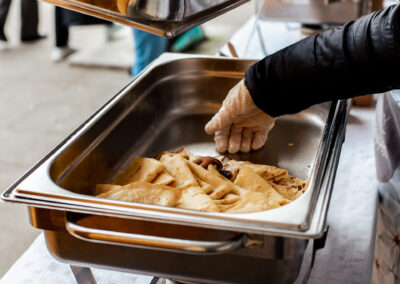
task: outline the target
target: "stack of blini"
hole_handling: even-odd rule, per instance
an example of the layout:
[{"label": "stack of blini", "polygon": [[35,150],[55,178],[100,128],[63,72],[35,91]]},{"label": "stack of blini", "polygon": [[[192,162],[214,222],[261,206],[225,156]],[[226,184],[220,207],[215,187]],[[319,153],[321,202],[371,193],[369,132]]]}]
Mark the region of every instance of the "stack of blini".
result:
[{"label": "stack of blini", "polygon": [[111,180],[110,184],[97,184],[96,189],[96,196],[102,198],[108,198],[122,201],[135,202],[204,211],[234,213],[249,213],[273,209],[289,203],[296,199],[304,193],[308,184],[308,180],[303,180],[289,175],[286,170],[271,166],[231,160],[221,156],[216,158],[196,156],[183,148],[176,152],[163,152],[156,158],[150,158],[136,157],[131,164]]}]

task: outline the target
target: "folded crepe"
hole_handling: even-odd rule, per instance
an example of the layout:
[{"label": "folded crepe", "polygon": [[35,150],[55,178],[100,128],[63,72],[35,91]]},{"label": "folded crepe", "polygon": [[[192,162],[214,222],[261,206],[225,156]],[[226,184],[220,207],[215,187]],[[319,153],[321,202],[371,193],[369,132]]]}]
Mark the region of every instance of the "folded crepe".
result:
[{"label": "folded crepe", "polygon": [[[164,165],[169,174],[174,178],[175,182],[175,186],[182,191],[182,195],[177,204],[177,207],[187,209],[206,211],[218,212],[219,210],[217,206],[207,194],[202,190],[200,185],[195,175],[191,170],[188,164],[188,161],[190,163],[183,154],[165,153],[159,159]],[[203,182],[202,184],[204,187],[205,185]]]},{"label": "folded crepe", "polygon": [[138,181],[131,183],[124,186],[113,185],[115,189],[109,191],[101,194],[96,197],[105,198],[123,201],[144,203],[149,204],[168,206],[175,206],[181,196],[181,191],[168,186],[160,185],[155,185],[147,182]]},{"label": "folded crepe", "polygon": [[97,197],[126,201],[168,206],[173,206],[186,209],[216,212],[239,213],[248,213],[262,211],[279,207],[288,203],[302,195],[306,189],[309,182],[289,175],[286,170],[267,165],[253,164],[249,162],[230,160],[225,157],[203,157],[194,155],[184,148],[182,148],[176,152],[163,152],[155,159],[136,157],[131,164],[114,178],[110,184],[98,184],[94,190]]},{"label": "folded crepe", "polygon": [[97,184],[95,190],[95,194],[96,196],[119,188],[123,186],[111,184]]},{"label": "folded crepe", "polygon": [[175,182],[175,179],[164,170],[164,171],[159,174],[152,182],[153,184],[168,185],[173,186]]},{"label": "folded crepe", "polygon": [[282,179],[276,183],[269,182],[270,185],[287,199],[294,200],[300,197],[305,191],[309,183],[309,181],[308,180],[304,180],[288,175],[288,176]]},{"label": "folded crepe", "polygon": [[265,179],[270,180],[275,182],[283,178],[289,174],[286,170],[277,167],[266,165],[256,164],[250,163],[252,162],[244,161],[229,160],[223,162],[223,169],[231,172],[232,176],[231,180],[234,181],[238,174],[240,169],[244,166],[248,166],[255,172]]},{"label": "folded crepe", "polygon": [[200,187],[195,177],[187,165],[184,156],[180,154],[165,153],[160,157],[159,161],[163,164],[167,171],[169,175],[171,175],[175,180],[175,186],[182,189],[191,186],[195,186]]},{"label": "folded crepe", "polygon": [[219,174],[217,175],[211,171],[205,169],[201,166],[189,161],[187,161],[188,166],[195,176],[203,183],[209,184],[212,190],[208,193],[211,199],[218,199],[222,197],[231,192],[238,193],[238,191],[234,184]]},{"label": "folded crepe", "polygon": [[115,177],[111,181],[112,184],[121,185],[125,185],[137,181],[151,182],[153,180],[165,169],[164,165],[158,161],[150,158],[136,157],[131,164]]},{"label": "folded crepe", "polygon": [[177,203],[177,207],[187,209],[197,210],[204,211],[219,212],[218,206],[214,203],[212,199],[206,194],[204,192],[199,186],[191,186],[182,190],[182,194],[180,198]]},{"label": "folded crepe", "polygon": [[244,164],[241,168],[234,183],[244,190],[240,195],[240,201],[239,201],[231,206],[226,208],[224,212],[231,213],[248,213],[267,210],[279,207],[290,202],[290,200],[286,199],[273,188],[259,175],[250,167]]}]

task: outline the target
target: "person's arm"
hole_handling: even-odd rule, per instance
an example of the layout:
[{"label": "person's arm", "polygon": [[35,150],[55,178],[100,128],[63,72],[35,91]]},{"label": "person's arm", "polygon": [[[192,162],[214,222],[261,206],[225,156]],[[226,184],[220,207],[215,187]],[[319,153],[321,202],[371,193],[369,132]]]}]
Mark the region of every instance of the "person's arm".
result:
[{"label": "person's arm", "polygon": [[342,27],[309,37],[265,58],[254,65],[247,70],[245,80],[240,81],[227,95],[220,110],[205,126],[205,131],[209,134],[214,134],[218,151],[234,153],[238,151],[246,152],[259,149],[264,145],[277,116],[298,112],[314,104],[337,99],[343,99],[373,93],[378,93],[400,88],[400,5],[396,5],[368,15],[353,22],[348,23]]},{"label": "person's arm", "polygon": [[274,117],[285,114],[298,112],[314,104],[336,99],[343,99],[368,94],[384,92],[393,89],[400,88],[400,4],[375,12],[343,26],[320,34],[309,37],[265,58],[252,66],[246,73],[245,82],[255,104],[266,113]]}]

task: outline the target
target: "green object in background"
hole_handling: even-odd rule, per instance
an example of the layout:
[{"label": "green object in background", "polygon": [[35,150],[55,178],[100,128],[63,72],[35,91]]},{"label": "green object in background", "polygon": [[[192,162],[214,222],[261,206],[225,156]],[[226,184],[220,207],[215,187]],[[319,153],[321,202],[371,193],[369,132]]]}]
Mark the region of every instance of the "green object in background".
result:
[{"label": "green object in background", "polygon": [[177,52],[181,52],[196,44],[200,42],[206,38],[204,30],[201,26],[198,26],[182,34],[173,44],[171,48],[172,51]]}]

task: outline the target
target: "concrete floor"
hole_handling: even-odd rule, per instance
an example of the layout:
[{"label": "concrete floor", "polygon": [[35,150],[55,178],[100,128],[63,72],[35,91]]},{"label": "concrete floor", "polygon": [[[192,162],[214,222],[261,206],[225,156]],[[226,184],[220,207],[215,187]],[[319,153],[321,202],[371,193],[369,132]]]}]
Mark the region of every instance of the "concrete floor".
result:
[{"label": "concrete floor", "polygon": [[[0,53],[0,190],[4,190],[57,144],[106,101],[131,80],[125,69],[95,68],[85,68],[73,66],[67,62],[53,63],[50,59],[53,40],[53,7],[40,2],[40,31],[49,35],[48,39],[32,44],[20,44],[18,39],[19,21],[19,1],[13,1],[6,28],[11,44],[11,49]],[[0,278],[26,249],[40,232],[29,225],[26,207],[22,205],[0,203]],[[253,3],[249,3],[210,22],[204,26],[209,39],[192,52],[214,54],[253,13]],[[81,50],[85,50],[94,45],[98,48],[110,49],[110,45],[104,41],[104,27],[77,27],[72,29],[70,41],[71,45]],[[111,53],[126,52],[127,45],[112,44],[112,48],[117,49]]]}]

